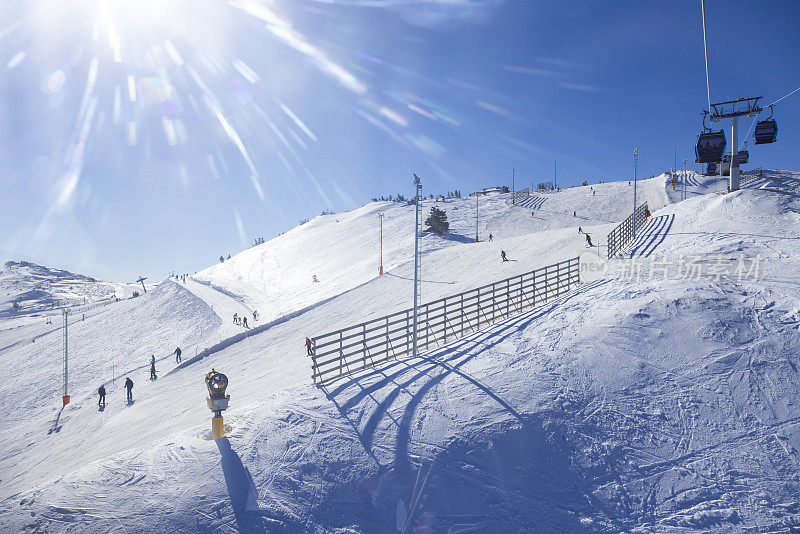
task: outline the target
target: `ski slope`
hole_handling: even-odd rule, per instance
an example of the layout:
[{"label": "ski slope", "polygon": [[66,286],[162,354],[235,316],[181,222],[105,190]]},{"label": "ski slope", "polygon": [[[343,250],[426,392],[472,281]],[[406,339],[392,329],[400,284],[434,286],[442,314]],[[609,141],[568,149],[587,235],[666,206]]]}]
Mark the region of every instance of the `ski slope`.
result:
[{"label": "ski slope", "polygon": [[[383,259],[385,271],[390,271],[413,260],[414,207],[398,202],[374,202],[351,212],[320,216],[264,244],[250,248],[226,261],[193,275],[193,279],[216,289],[239,303],[239,313],[259,312],[262,323],[293,313],[372,280],[378,275],[380,263],[380,243],[379,214],[383,215]],[[627,182],[614,182],[563,190],[556,194],[536,194],[519,205],[511,205],[509,194],[481,195],[477,200],[478,235],[483,242],[491,234],[496,241],[552,230],[619,223],[633,207],[632,188]],[[422,253],[474,242],[476,231],[476,198],[470,197],[437,201],[426,199],[420,203],[422,221],[434,205],[446,211],[451,232],[443,236],[427,235],[421,242]],[[669,201],[664,189],[664,176],[640,181],[639,202],[648,201],[653,209],[666,205]],[[427,267],[423,258],[423,272],[427,272]],[[225,311],[232,318],[232,310]]]},{"label": "ski slope", "polygon": [[[794,193],[758,185],[729,195],[706,193],[700,177],[689,200],[670,205],[664,176],[642,182],[653,215],[625,257],[610,261],[607,275],[558,300],[426,354],[366,370],[320,389],[312,386],[303,338],[402,309],[409,305],[413,264],[403,252],[413,236],[398,237],[413,217],[413,207],[375,203],[347,214],[324,216],[199,274],[185,285],[167,281],[143,297],[108,307],[106,317],[74,326],[77,368],[72,403],[59,412],[59,333],[0,352],[18,373],[0,389],[0,402],[14,432],[0,439],[1,529],[11,531],[100,531],[414,532],[621,532],[785,530],[800,523],[797,451],[800,447],[797,356],[800,351],[800,301],[797,297],[800,205]],[[470,198],[447,205],[453,237],[423,236],[423,298],[428,301],[587,252],[578,224],[601,240],[630,209],[627,181],[562,191],[531,208],[508,205],[508,195],[485,198],[483,234],[493,233],[494,241],[469,241]],[[213,366],[230,377],[231,409],[224,414],[230,437],[211,442],[202,376]],[[758,277],[657,275],[689,258],[703,266],[735,266],[740,259],[760,258]],[[136,382],[134,406],[125,406],[120,381],[108,383],[108,408],[97,411],[95,389],[109,377],[108,354],[125,353],[123,368]],[[207,344],[229,333],[236,339],[175,366],[167,355],[176,344]],[[226,324],[232,309],[257,309],[264,319],[250,333]],[[377,212],[384,218],[384,276],[376,278]],[[152,352],[161,355],[159,380],[147,381],[146,357]],[[800,173],[779,172],[783,187],[800,184]],[[512,261],[498,260],[502,248]]]}]

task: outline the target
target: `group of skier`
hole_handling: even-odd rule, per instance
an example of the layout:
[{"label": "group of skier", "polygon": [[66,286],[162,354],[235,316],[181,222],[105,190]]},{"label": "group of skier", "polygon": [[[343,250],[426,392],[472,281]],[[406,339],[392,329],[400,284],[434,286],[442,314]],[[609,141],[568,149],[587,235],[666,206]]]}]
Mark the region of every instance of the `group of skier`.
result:
[{"label": "group of skier", "polygon": [[[133,404],[132,391],[134,384],[130,377],[127,377],[124,386],[126,390],[126,400],[128,404]],[[101,411],[106,405],[106,390],[104,386],[105,385],[101,385],[98,390],[99,399],[98,404]]]},{"label": "group of skier", "polygon": [[[233,318],[233,323],[236,325],[243,326],[244,328],[249,329],[247,317],[244,315],[239,315],[238,313],[234,313]],[[255,309],[253,312],[253,322],[258,321],[258,313]]]},{"label": "group of skier", "polygon": [[176,281],[179,281],[185,284],[186,282],[186,277],[189,275],[187,274],[178,275],[176,274],[172,276],[174,277]]},{"label": "group of skier", "polygon": [[[132,396],[133,382],[130,377],[127,377],[124,386],[127,391],[126,399],[128,403],[132,403]],[[156,365],[156,358],[154,354],[150,357],[150,380],[157,380]],[[105,407],[106,403],[105,399],[106,395],[106,390],[103,384],[98,389],[99,400],[98,403],[101,409]],[[180,364],[182,362],[181,351],[180,347],[177,347],[174,352],[176,364]]]}]

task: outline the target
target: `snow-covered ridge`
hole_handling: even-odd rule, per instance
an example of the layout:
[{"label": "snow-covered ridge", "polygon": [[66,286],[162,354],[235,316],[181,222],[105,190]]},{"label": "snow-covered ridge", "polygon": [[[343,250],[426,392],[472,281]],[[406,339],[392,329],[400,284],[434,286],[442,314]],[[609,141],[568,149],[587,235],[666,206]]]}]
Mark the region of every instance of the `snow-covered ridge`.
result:
[{"label": "snow-covered ridge", "polygon": [[8,261],[0,270],[0,318],[14,316],[57,312],[59,308],[81,306],[130,296],[133,290],[126,284],[100,281],[88,276],[77,274],[64,270],[47,267],[24,261],[20,262]]}]

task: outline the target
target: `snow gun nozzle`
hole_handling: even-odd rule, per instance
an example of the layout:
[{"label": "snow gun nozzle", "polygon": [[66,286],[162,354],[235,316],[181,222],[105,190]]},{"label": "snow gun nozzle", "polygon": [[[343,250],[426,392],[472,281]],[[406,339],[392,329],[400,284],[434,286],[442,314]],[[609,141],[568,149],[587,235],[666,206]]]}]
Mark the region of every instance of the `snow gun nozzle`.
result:
[{"label": "snow gun nozzle", "polygon": [[228,385],[228,380],[225,374],[213,371],[206,376],[206,383],[211,399],[220,399],[225,398],[225,392]]}]

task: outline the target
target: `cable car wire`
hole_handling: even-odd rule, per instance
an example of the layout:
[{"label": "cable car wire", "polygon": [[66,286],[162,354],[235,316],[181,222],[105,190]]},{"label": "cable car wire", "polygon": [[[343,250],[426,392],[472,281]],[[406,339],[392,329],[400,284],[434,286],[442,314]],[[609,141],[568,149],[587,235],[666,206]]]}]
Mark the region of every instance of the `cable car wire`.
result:
[{"label": "cable car wire", "polygon": [[778,102],[799,91],[800,91],[800,87],[798,87],[798,88],[784,96],[775,101],[767,106],[768,107],[770,107]]},{"label": "cable car wire", "polygon": [[711,111],[710,96],[710,85],[709,78],[708,61],[707,46],[706,31],[705,8],[705,0],[701,0],[701,9],[703,28],[704,45],[705,61],[706,77],[707,85],[707,92],[708,110]]}]

